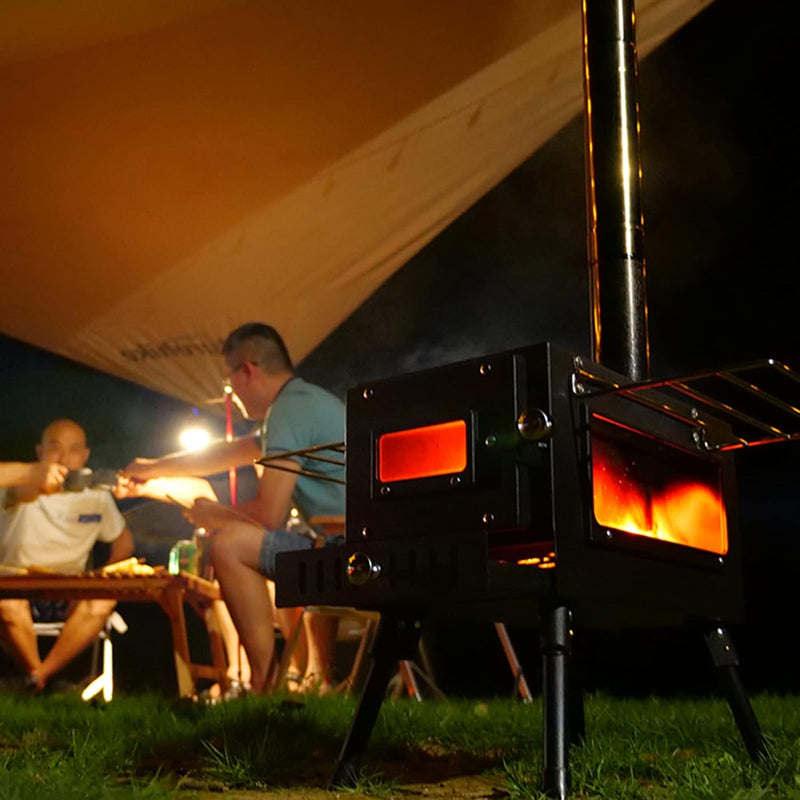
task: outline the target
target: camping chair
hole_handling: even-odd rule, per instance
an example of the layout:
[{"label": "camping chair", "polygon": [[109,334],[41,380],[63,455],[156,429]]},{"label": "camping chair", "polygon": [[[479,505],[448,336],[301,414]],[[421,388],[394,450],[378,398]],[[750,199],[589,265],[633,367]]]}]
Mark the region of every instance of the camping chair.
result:
[{"label": "camping chair", "polygon": [[[280,659],[273,664],[270,685],[273,691],[285,688],[289,661],[297,643],[304,617],[308,612],[336,617],[339,621],[337,636],[337,643],[357,642],[357,647],[348,675],[336,686],[335,691],[350,694],[362,684],[367,663],[367,655],[376,631],[380,616],[378,612],[360,610],[348,607],[330,606],[309,606],[304,608],[293,631],[286,639]],[[415,662],[408,660],[399,661],[396,675],[390,684],[392,697],[396,699],[404,692],[410,697],[418,701],[422,701],[422,694],[417,678],[421,677],[437,696],[444,696],[433,680],[427,655],[421,645],[420,652],[424,667],[418,666]]]},{"label": "camping chair", "polygon": [[[83,690],[81,696],[82,700],[87,701],[102,692],[103,698],[107,703],[113,696],[113,658],[112,631],[122,634],[126,632],[128,628],[127,624],[117,611],[113,611],[107,619],[105,625],[96,638],[93,646],[90,675],[91,681]],[[58,622],[34,622],[34,629],[37,637],[50,638],[58,638],[64,626],[64,622]],[[99,669],[100,663],[100,647],[102,643],[102,670]]]}]

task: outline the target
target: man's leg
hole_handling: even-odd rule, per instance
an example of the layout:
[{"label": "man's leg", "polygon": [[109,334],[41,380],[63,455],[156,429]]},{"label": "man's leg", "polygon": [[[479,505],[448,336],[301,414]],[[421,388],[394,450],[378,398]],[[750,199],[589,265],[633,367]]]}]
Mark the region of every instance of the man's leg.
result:
[{"label": "man's leg", "polygon": [[264,577],[260,570],[260,554],[264,531],[257,526],[236,522],[225,526],[211,536],[211,558],[221,591],[235,626],[240,636],[250,663],[252,689],[258,693],[265,691],[268,674],[274,650],[274,634],[271,602]]},{"label": "man's leg", "polygon": [[226,604],[221,600],[215,602],[215,609],[220,626],[228,663],[227,674],[229,681],[238,681],[244,686],[249,686],[251,681],[250,667],[248,659],[244,651],[237,631],[232,620]]},{"label": "man's leg", "polygon": [[38,671],[42,664],[39,653],[37,637],[34,629],[29,600],[23,599],[1,599],[0,604],[0,638],[6,646],[10,655],[26,674],[30,675]]},{"label": "man's leg", "polygon": [[314,692],[325,693],[332,690],[334,679],[335,651],[338,626],[338,618],[334,615],[307,613],[304,617],[308,643],[308,659],[303,688],[305,692]]},{"label": "man's leg", "polygon": [[107,619],[114,609],[117,601],[109,599],[78,600],[72,607],[61,632],[39,668],[31,673],[41,688],[56,673],[62,669],[94,641],[104,627]]},{"label": "man's leg", "polygon": [[[287,666],[287,680],[288,688],[292,691],[300,688],[306,670],[307,656],[307,639],[304,624],[297,633],[296,643]],[[285,642],[289,642],[301,617],[302,609],[298,607],[288,608],[276,608],[275,603],[275,587],[273,581],[267,581],[268,589],[274,610],[276,621],[282,633]]]}]

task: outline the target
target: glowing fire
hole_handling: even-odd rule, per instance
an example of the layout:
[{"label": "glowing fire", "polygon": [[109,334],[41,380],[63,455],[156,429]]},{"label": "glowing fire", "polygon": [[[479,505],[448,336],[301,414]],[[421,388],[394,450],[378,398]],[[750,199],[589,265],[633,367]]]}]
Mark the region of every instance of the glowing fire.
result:
[{"label": "glowing fire", "polygon": [[522,565],[534,566],[540,569],[551,569],[556,567],[555,552],[551,551],[545,555],[538,557],[533,557],[518,559],[516,563]]},{"label": "glowing fire", "polygon": [[594,513],[598,524],[604,527],[675,543],[723,555],[728,551],[727,521],[716,476],[707,479],[695,473],[690,478],[652,456],[648,459],[647,455],[620,442],[612,443],[600,437],[593,437],[593,481]]}]

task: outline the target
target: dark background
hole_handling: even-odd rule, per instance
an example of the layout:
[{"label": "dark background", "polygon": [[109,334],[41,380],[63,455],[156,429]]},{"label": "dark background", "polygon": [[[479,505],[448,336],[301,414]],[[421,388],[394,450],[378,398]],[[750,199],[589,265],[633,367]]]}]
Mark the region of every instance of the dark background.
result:
[{"label": "dark background", "polygon": [[[800,282],[794,252],[794,222],[799,204],[792,190],[797,174],[790,110],[795,91],[791,62],[792,28],[778,13],[760,13],[756,4],[733,0],[718,0],[639,65],[649,312],[653,376],[673,375],[770,356],[800,370],[800,349],[795,321]],[[590,348],[585,233],[583,121],[576,119],[416,256],[298,366],[301,374],[343,395],[354,383],[546,340],[588,354]],[[175,434],[190,412],[183,404],[0,336],[4,386],[0,417],[0,452],[5,459],[30,459],[41,428],[55,416],[71,416],[86,426],[93,447],[93,466],[120,466],[136,455],[156,455],[176,448]],[[797,579],[798,446],[793,443],[758,448],[737,456],[747,595],[747,623],[733,627],[749,687],[796,691],[799,674],[784,626],[795,610],[793,587]],[[693,633],[669,630],[586,636],[583,645],[589,687],[632,693],[655,691],[707,691],[712,687],[709,660]],[[431,627],[434,660],[443,689],[464,693],[512,690],[502,653],[489,625],[442,622]],[[140,537],[141,550],[154,561],[174,537],[174,521],[152,517]],[[136,608],[129,613],[142,621],[118,645],[134,651],[144,635],[168,639],[157,611]],[[512,631],[521,654],[537,682],[536,632],[528,629]],[[168,659],[147,676],[155,683],[172,679]]]}]

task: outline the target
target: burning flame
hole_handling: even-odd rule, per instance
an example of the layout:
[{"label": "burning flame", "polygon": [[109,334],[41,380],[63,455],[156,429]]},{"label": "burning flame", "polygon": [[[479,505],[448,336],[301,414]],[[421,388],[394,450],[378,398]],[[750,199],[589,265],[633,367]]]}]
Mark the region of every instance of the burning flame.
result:
[{"label": "burning flame", "polygon": [[556,567],[555,552],[550,552],[540,557],[534,557],[518,559],[516,563],[522,565],[534,566],[540,569],[551,569]]},{"label": "burning flame", "polygon": [[723,502],[716,481],[705,481],[697,477],[662,473],[656,482],[645,478],[634,453],[600,438],[593,438],[593,488],[594,512],[597,523],[604,527],[683,545],[723,555],[728,551],[727,521]]}]

